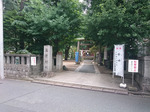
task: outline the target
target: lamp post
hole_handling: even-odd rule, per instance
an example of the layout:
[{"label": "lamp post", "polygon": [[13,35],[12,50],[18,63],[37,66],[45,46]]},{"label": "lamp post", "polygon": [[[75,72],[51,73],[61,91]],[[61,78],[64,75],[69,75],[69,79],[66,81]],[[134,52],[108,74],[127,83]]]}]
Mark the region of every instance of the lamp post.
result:
[{"label": "lamp post", "polygon": [[4,57],[3,44],[3,4],[2,0],[0,0],[0,79],[4,79],[4,59],[3,61]]}]

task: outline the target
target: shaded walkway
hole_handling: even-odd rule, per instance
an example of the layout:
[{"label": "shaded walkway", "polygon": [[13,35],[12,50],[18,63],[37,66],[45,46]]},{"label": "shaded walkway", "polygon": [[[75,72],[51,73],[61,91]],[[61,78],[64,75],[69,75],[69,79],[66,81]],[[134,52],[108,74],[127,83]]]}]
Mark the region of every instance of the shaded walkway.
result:
[{"label": "shaded walkway", "polygon": [[78,67],[76,71],[80,72],[89,73],[95,73],[95,70],[94,65],[93,65],[91,60],[84,60],[83,62],[79,67],[79,69]]},{"label": "shaded walkway", "polygon": [[83,65],[79,71],[79,72],[90,73],[95,73],[95,70],[93,65]]}]

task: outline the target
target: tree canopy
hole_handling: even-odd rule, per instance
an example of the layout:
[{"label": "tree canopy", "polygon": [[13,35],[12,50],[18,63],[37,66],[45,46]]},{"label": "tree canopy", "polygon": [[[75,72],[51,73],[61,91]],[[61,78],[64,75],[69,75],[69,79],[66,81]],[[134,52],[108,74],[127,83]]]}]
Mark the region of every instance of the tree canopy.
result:
[{"label": "tree canopy", "polygon": [[65,50],[66,54],[67,54],[72,43],[74,42],[75,38],[84,37],[95,42],[95,45],[106,46],[110,49],[112,49],[114,44],[126,44],[126,49],[129,53],[136,54],[138,44],[143,42],[143,39],[149,38],[150,28],[150,4],[149,0],[84,0],[83,4],[76,0],[4,0],[4,31],[5,51],[12,50],[18,51],[24,49],[28,50],[32,53],[37,54],[42,54],[43,50],[43,45],[52,45],[54,48],[54,52],[55,56],[59,50]]},{"label": "tree canopy", "polygon": [[144,38],[149,38],[150,28],[150,2],[147,0],[121,0],[123,1],[117,0],[92,0],[91,3],[91,7],[89,11],[88,12],[86,22],[87,33],[86,37],[95,41],[96,44],[100,44],[102,46],[107,46],[112,49],[114,44],[125,44],[126,46],[126,50],[133,53],[134,50],[135,52],[138,45],[138,41],[139,42],[143,41]]},{"label": "tree canopy", "polygon": [[22,49],[26,49],[33,53],[42,53],[43,49],[43,45],[44,45],[48,44],[53,46],[54,48],[54,52],[55,54],[60,50],[70,44],[78,34],[80,27],[82,13],[81,12],[81,5],[78,1],[74,0],[65,0],[61,1],[57,0],[20,0],[16,2],[15,0],[8,3],[8,1],[6,0],[7,4],[5,7],[8,7],[8,5],[12,5],[14,8],[10,9],[6,8],[4,12],[4,23],[5,39],[6,47],[5,45],[6,50],[9,48],[14,48],[17,50]]}]

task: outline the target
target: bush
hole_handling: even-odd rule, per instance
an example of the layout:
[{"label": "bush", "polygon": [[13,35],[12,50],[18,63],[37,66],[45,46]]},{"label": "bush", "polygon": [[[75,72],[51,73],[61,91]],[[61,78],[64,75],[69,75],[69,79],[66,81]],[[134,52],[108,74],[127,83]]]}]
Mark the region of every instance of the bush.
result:
[{"label": "bush", "polygon": [[25,50],[20,50],[15,53],[17,54],[31,54],[29,51],[24,49]]}]

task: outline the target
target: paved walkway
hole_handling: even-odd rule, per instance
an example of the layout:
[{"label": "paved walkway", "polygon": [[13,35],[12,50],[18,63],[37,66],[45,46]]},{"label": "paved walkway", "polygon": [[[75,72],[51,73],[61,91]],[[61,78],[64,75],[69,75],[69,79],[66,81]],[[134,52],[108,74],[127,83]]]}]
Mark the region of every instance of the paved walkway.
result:
[{"label": "paved walkway", "polygon": [[74,71],[78,72],[89,73],[96,73],[95,69],[96,70],[95,68],[92,60],[84,60],[82,64]]},{"label": "paved walkway", "polygon": [[[92,60],[88,61],[85,61],[79,65],[76,65],[74,61],[64,61],[64,65],[68,68],[68,71],[56,72],[55,71],[55,76],[50,78],[44,77],[38,77],[32,82],[44,83],[54,85],[64,86],[71,87],[87,89],[94,90],[109,92],[124,94],[128,94],[128,90],[123,88],[120,88],[119,85],[122,81],[123,80],[119,77],[112,78],[112,74],[110,74],[109,70],[107,74],[100,73],[102,72],[99,70],[105,70],[106,72],[106,69],[102,67],[97,66],[96,64],[92,63]],[[125,83],[129,86],[131,85],[131,79],[125,79]]]},{"label": "paved walkway", "polygon": [[[119,77],[112,78],[112,71],[111,71],[107,69],[103,66],[98,66],[92,62],[92,60],[89,61],[85,61],[79,64],[75,64],[75,63],[76,62],[68,60],[70,61],[65,61],[64,60],[63,65],[67,66],[65,67],[67,71],[57,72],[55,72],[53,77],[46,77],[34,76],[30,78],[26,78],[26,80],[29,80],[33,82],[34,83],[41,83],[53,85],[69,87],[74,88],[78,88],[92,90],[108,92],[114,93],[125,94],[132,94],[149,95],[150,97],[150,93],[136,92],[127,91],[129,90],[126,88],[120,88],[119,85],[122,81],[123,80]],[[129,86],[131,86],[131,79],[125,78],[125,83]],[[88,71],[92,71],[91,73]],[[137,86],[136,82],[135,85],[136,86]]]}]

